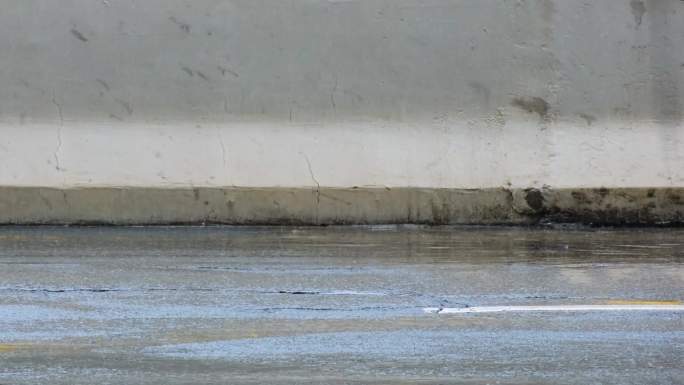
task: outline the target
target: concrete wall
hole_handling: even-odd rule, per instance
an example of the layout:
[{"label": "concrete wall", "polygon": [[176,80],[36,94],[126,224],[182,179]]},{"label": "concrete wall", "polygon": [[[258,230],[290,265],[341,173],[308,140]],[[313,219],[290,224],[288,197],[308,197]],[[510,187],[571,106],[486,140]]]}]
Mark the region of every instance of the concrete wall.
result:
[{"label": "concrete wall", "polygon": [[[679,195],[684,182],[684,1],[677,0],[289,0],[35,0],[23,2],[0,0],[0,165],[0,186],[11,188],[12,194],[35,196],[36,187],[66,190],[88,188],[94,195],[108,189],[209,189],[275,188],[286,194],[303,191],[403,188],[421,190],[505,189],[510,192],[597,189],[630,189],[645,197],[651,188],[666,196]],[[373,223],[404,217],[409,201],[396,206],[379,204],[378,209],[392,212],[369,217],[335,208],[343,223]],[[322,222],[317,216],[301,218],[287,211],[266,215],[247,209],[251,222]],[[678,200],[658,202],[658,211],[672,214],[647,220],[677,221],[683,214]],[[42,207],[41,222],[75,222],[80,217]],[[34,222],[32,215],[0,209],[0,222]],[[176,209],[172,202],[147,216],[150,223]],[[628,203],[636,211],[648,208],[649,202],[637,199]],[[446,223],[489,222],[475,215]],[[226,214],[215,221],[233,223],[250,222]],[[13,207],[7,192],[0,195],[0,207]],[[368,205],[367,197],[349,202],[357,209]],[[107,222],[108,216],[94,207],[96,219]],[[482,198],[482,208],[492,209],[492,201]],[[117,210],[136,210],[122,203]]]}]

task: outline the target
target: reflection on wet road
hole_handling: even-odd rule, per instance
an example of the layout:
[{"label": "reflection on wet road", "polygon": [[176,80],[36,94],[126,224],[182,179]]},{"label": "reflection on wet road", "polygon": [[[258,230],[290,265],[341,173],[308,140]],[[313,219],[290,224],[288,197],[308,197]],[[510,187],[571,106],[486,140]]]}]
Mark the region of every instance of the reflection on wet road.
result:
[{"label": "reflection on wet road", "polygon": [[0,384],[9,383],[164,383],[494,383],[678,383],[684,376],[684,267],[684,229],[583,230],[456,227],[436,228],[389,226],[333,228],[0,228]]}]

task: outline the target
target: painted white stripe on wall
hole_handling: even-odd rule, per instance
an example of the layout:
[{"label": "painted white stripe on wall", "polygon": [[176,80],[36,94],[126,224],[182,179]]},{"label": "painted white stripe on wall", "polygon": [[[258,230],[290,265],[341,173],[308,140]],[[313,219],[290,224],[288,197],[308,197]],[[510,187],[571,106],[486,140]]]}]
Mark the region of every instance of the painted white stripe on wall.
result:
[{"label": "painted white stripe on wall", "polygon": [[451,188],[524,187],[547,185],[553,187],[663,187],[684,185],[684,129],[653,124],[632,125],[618,122],[596,123],[590,128],[576,122],[554,124],[542,131],[535,121],[514,120],[499,126],[488,125],[486,121],[454,122],[447,124],[352,123],[320,125],[280,125],[249,123],[224,125],[177,124],[173,125],[80,123],[70,122],[64,125],[0,126],[0,184],[16,186],[155,186],[159,187],[210,186],[300,187],[321,185],[331,187],[369,186]]}]

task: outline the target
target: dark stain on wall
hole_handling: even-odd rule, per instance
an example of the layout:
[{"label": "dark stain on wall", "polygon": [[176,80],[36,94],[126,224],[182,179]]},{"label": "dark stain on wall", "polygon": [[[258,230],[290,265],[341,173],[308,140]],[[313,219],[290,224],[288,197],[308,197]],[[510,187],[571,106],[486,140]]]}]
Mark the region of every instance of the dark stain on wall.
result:
[{"label": "dark stain on wall", "polygon": [[653,75],[651,82],[653,116],[663,123],[681,122],[684,117],[681,96],[681,89],[684,85],[684,80],[677,66],[680,62],[681,42],[681,30],[675,20],[682,17],[681,13],[684,13],[684,8],[682,2],[677,2],[658,0],[647,0],[648,13],[646,14],[648,23],[649,35],[648,51],[650,70]]},{"label": "dark stain on wall", "polygon": [[182,31],[188,34],[190,33],[191,27],[189,24],[179,21],[176,17],[172,16],[168,18],[172,23],[176,24]]},{"label": "dark stain on wall", "polygon": [[588,114],[584,113],[580,113],[579,116],[586,121],[586,122],[588,126],[592,126],[593,124],[597,119],[595,116]]},{"label": "dark stain on wall", "polygon": [[512,100],[511,104],[529,113],[535,113],[539,115],[542,119],[547,120],[549,117],[550,106],[548,102],[542,98],[538,97],[517,97]]},{"label": "dark stain on wall", "polygon": [[529,189],[525,191],[525,200],[530,208],[537,214],[543,213],[545,209],[545,199],[541,190],[535,189]]},{"label": "dark stain on wall", "polygon": [[71,34],[77,39],[83,42],[88,42],[88,39],[79,31],[74,28],[70,30]]},{"label": "dark stain on wall", "polygon": [[640,0],[631,0],[630,5],[632,14],[633,14],[637,30],[641,26],[644,14],[647,12],[644,2]]}]

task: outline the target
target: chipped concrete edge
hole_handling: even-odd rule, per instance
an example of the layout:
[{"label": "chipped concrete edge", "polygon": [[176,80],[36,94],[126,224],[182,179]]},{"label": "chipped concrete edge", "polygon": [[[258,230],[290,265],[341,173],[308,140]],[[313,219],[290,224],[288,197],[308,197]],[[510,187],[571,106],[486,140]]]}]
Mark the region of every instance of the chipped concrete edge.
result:
[{"label": "chipped concrete edge", "polygon": [[63,189],[40,187],[0,187],[0,224],[11,225],[60,224],[141,225],[198,224],[266,225],[422,224],[437,225],[456,224],[527,225],[551,222],[602,225],[678,225],[684,224],[684,188],[589,188],[567,189],[503,189],[361,188],[121,188],[96,187]]}]

